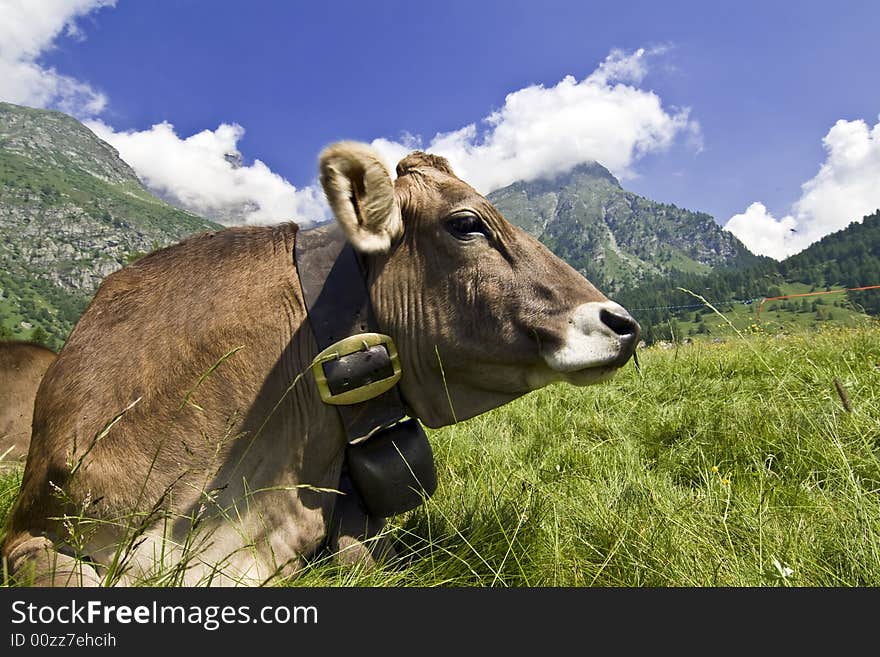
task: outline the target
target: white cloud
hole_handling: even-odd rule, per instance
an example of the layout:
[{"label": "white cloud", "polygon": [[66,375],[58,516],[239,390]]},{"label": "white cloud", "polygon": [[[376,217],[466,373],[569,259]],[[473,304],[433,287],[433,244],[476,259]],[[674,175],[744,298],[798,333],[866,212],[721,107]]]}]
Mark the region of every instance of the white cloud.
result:
[{"label": "white cloud", "polygon": [[845,228],[851,221],[858,220],[880,208],[880,120],[871,128],[862,120],[849,121],[838,120],[823,140],[828,156],[815,177],[802,186],[803,194],[794,207],[798,220],[812,243],[828,233]]},{"label": "white cloud", "polygon": [[843,228],[880,208],[880,120],[871,129],[864,120],[838,120],[822,140],[828,156],[816,176],[802,185],[802,197],[792,206],[792,213],[779,221],[775,220],[760,203],[752,203],[744,214],[734,215],[724,227],[742,240],[753,252],[781,259],[798,252],[827,235]]},{"label": "white cloud", "polygon": [[38,59],[51,48],[54,41],[63,31],[71,35],[81,36],[75,20],[102,7],[114,6],[117,0],[0,0],[0,99],[13,103],[39,107],[54,107],[78,116],[96,116],[107,105],[105,96],[85,83],[59,73],[54,68],[46,68]]},{"label": "white cloud", "polygon": [[612,49],[606,58],[590,76],[596,83],[607,84],[615,82],[631,82],[637,84],[642,82],[647,73],[647,63],[646,56],[662,55],[666,50],[665,48],[656,48],[649,51],[639,49],[630,55],[620,49]]},{"label": "white cloud", "polygon": [[164,122],[142,131],[119,132],[99,121],[90,121],[86,124],[101,138],[116,148],[123,160],[133,167],[145,184],[185,208],[225,223],[269,224],[287,220],[295,220],[305,225],[326,217],[328,210],[320,192],[315,185],[298,190],[259,159],[247,167],[235,162],[240,156],[236,145],[245,132],[238,124],[222,124],[215,130],[206,130],[184,138],[177,135],[172,124]]},{"label": "white cloud", "polygon": [[724,228],[739,238],[753,253],[769,256],[780,260],[795,251],[800,240],[800,236],[795,230],[797,221],[790,215],[777,220],[761,202],[753,202],[745,212],[731,217]]},{"label": "white cloud", "polygon": [[[657,94],[625,83],[641,83],[647,71],[649,57],[663,51],[640,49],[630,54],[614,49],[589,77],[579,81],[568,75],[554,86],[533,85],[508,94],[503,106],[482,120],[453,131],[435,135],[425,149],[448,158],[457,174],[484,194],[515,181],[547,177],[567,170],[580,163],[596,160],[624,179],[632,174],[631,165],[646,153],[666,149],[680,132],[699,143],[699,125],[689,118],[689,109],[665,110]],[[382,154],[391,169],[414,144],[377,139],[372,144]]]}]

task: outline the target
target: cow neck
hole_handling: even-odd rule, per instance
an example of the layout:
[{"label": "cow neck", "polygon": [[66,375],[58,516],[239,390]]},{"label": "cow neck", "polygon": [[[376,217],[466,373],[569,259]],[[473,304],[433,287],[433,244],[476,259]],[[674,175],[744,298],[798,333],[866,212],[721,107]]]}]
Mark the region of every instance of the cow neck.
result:
[{"label": "cow neck", "polygon": [[[373,312],[364,271],[356,253],[337,224],[333,222],[329,225],[298,232],[295,239],[295,261],[307,311],[308,320],[315,338],[319,352],[350,336],[365,333],[382,333]],[[406,409],[398,384],[370,400],[336,406],[350,445],[365,439],[377,431],[394,424],[406,417]]]}]

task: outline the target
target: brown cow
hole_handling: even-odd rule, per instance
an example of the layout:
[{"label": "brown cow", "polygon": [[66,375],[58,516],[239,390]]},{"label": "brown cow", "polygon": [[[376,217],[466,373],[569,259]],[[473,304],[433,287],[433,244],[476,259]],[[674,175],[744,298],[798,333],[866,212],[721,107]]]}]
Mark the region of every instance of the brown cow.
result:
[{"label": "brown cow", "polygon": [[26,459],[30,440],[35,397],[44,373],[56,357],[55,353],[42,345],[32,342],[0,341],[0,464],[11,462],[18,463]]},{"label": "brown cow", "polygon": [[[194,584],[253,584],[292,574],[329,539],[332,549],[357,546],[355,534],[382,525],[338,493],[346,437],[335,408],[322,403],[310,376],[300,377],[317,354],[293,260],[296,224],[239,228],[199,235],[154,253],[107,277],[45,378],[36,406],[32,452],[2,550],[11,570],[38,584],[148,581]],[[373,308],[381,330],[395,339],[403,368],[401,387],[410,414],[434,428],[483,413],[557,380],[584,385],[606,380],[631,357],[640,328],[626,312],[538,242],[506,221],[488,200],[455,176],[445,159],[416,151],[400,161],[395,182],[369,146],[345,141],[325,149],[320,158],[321,181],[338,223],[363,260]],[[343,513],[341,536],[330,536],[333,515]]]}]

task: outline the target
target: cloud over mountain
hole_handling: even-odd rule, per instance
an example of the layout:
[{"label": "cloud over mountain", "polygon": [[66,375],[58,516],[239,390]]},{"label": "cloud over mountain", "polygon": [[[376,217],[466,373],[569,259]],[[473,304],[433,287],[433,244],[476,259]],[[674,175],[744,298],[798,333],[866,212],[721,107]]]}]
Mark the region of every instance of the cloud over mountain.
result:
[{"label": "cloud over mountain", "polygon": [[645,154],[666,149],[680,134],[699,137],[699,124],[689,117],[689,109],[666,109],[657,93],[638,88],[648,70],[650,57],[662,54],[662,49],[650,50],[641,49],[629,53],[614,49],[590,75],[579,81],[569,74],[554,86],[532,85],[508,94],[502,107],[481,120],[450,132],[438,133],[426,145],[411,137],[398,141],[381,138],[371,142],[383,155],[390,168],[407,152],[416,147],[447,157],[458,175],[485,193],[519,180],[529,181],[539,177],[550,177],[585,162],[598,161],[622,179],[632,175],[632,165]]},{"label": "cloud over mountain", "polygon": [[102,139],[114,146],[123,158],[138,174],[145,184],[179,206],[223,223],[242,223],[267,224],[293,219],[305,225],[327,217],[327,211],[320,190],[312,185],[299,190],[257,158],[251,165],[243,165],[237,144],[246,131],[238,124],[222,124],[214,130],[205,130],[187,137],[178,136],[172,124],[164,122],[142,131],[117,131],[100,121],[90,121],[86,124]]}]

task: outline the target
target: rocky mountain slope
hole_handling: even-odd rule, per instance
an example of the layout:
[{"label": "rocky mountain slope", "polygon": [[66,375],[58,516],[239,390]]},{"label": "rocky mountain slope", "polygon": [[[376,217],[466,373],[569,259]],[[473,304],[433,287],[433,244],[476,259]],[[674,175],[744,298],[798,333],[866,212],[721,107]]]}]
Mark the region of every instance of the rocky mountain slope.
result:
[{"label": "rocky mountain slope", "polygon": [[63,113],[0,103],[0,335],[27,339],[37,327],[48,333],[48,344],[58,347],[104,277],[139,255],[177,241],[190,234],[220,227],[207,220],[169,205],[149,193],[115,150],[79,122]]},{"label": "rocky mountain slope", "polygon": [[515,183],[492,193],[488,196],[507,218],[536,237],[602,289],[611,294],[630,288],[648,279],[678,272],[706,273],[717,268],[741,268],[753,265],[763,259],[752,254],[734,235],[722,230],[709,214],[692,212],[672,205],[655,202],[625,190],[609,171],[597,163],[580,165],[568,172],[550,179]]}]

